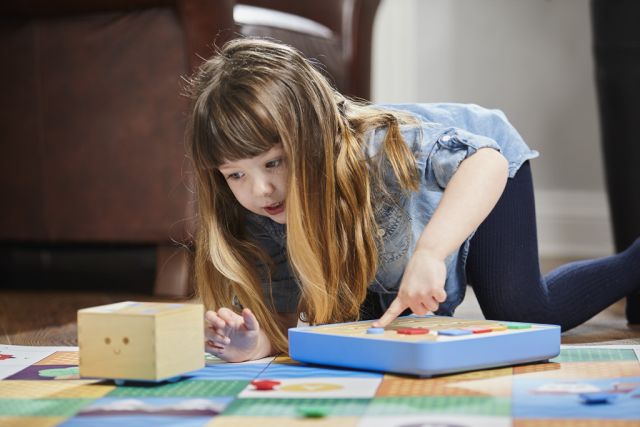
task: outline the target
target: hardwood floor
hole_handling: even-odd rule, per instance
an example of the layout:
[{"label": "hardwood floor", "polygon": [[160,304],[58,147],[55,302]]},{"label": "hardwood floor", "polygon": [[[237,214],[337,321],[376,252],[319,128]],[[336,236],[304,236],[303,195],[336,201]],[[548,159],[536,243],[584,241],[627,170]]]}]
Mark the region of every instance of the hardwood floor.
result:
[{"label": "hardwood floor", "polygon": [[[178,301],[174,298],[164,298],[141,294],[118,293],[62,292],[25,292],[4,290],[0,289],[0,344],[27,345],[77,345],[76,313],[78,309],[93,306],[128,300],[141,301]],[[562,339],[563,344],[640,344],[640,325],[627,325],[624,315],[624,301],[620,301],[582,325],[563,334]],[[481,310],[470,288],[465,299],[456,312],[456,316],[470,318],[482,318]],[[545,272],[570,260],[558,259],[543,260],[542,269]]]},{"label": "hardwood floor", "polygon": [[136,301],[176,301],[176,298],[163,298],[140,294],[73,292],[25,292],[0,290],[0,344],[25,345],[77,345],[77,330],[76,323],[77,309],[129,300]]}]

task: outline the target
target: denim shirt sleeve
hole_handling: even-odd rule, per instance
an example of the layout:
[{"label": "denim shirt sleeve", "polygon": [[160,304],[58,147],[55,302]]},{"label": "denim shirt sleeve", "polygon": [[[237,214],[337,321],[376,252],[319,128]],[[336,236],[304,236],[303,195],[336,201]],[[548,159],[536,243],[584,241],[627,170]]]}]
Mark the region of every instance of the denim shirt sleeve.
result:
[{"label": "denim shirt sleeve", "polygon": [[[462,162],[481,148],[492,148],[500,151],[500,148],[495,141],[487,137],[472,134],[464,130],[455,128],[446,128],[437,131],[435,137],[431,136],[434,132],[423,132],[429,135],[433,140],[431,152],[426,160],[426,164],[425,175],[427,186],[430,190],[436,190],[435,185],[441,189],[444,189]],[[425,141],[427,145],[431,145],[430,141]]]},{"label": "denim shirt sleeve", "polygon": [[246,229],[253,241],[264,250],[273,263],[273,267],[270,272],[270,283],[268,279],[269,272],[267,266],[257,265],[261,278],[261,283],[264,299],[268,306],[272,305],[277,313],[296,313],[300,296],[300,289],[290,270],[286,249],[286,237],[284,226],[276,223],[267,218],[252,214],[247,214]]},{"label": "denim shirt sleeve", "polygon": [[461,129],[473,136],[473,139],[484,137],[496,142],[509,164],[509,177],[513,177],[524,162],[539,156],[538,152],[529,148],[520,134],[501,110],[485,108],[474,104],[446,103],[424,103],[422,104],[396,104],[382,106],[385,108],[403,111],[411,113],[424,123]]},{"label": "denim shirt sleeve", "polygon": [[[415,245],[440,202],[445,188],[463,160],[474,154],[479,149],[489,147],[500,151],[509,163],[509,176],[513,177],[522,163],[539,155],[536,151],[530,149],[501,111],[468,104],[397,104],[381,107],[412,113],[418,120],[418,124],[403,125],[401,131],[403,138],[415,157],[417,166],[423,174],[421,184],[418,190],[409,194],[398,207],[400,211],[377,217],[378,227],[384,230],[383,236],[384,244],[381,250],[381,266],[370,289],[380,295],[385,309],[399,288],[405,267],[415,250]],[[466,286],[466,273],[465,268],[471,236],[446,259],[447,275],[445,286],[447,300],[441,304],[436,314],[451,316],[464,297]],[[380,151],[386,132],[386,128],[378,128],[367,135],[367,154],[371,159]],[[398,191],[397,184],[390,173],[390,181],[385,183],[392,192]]]}]

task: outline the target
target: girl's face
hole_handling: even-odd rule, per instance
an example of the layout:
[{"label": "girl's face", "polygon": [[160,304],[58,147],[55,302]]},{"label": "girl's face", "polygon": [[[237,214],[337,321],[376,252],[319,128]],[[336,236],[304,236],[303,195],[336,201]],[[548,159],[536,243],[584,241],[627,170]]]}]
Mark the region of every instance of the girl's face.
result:
[{"label": "girl's face", "polygon": [[285,208],[285,200],[287,192],[287,168],[284,153],[281,144],[277,144],[269,150],[255,157],[232,161],[224,162],[218,169],[225,179],[229,187],[240,204],[248,210],[259,215],[266,216],[278,223],[282,224],[286,223]]}]

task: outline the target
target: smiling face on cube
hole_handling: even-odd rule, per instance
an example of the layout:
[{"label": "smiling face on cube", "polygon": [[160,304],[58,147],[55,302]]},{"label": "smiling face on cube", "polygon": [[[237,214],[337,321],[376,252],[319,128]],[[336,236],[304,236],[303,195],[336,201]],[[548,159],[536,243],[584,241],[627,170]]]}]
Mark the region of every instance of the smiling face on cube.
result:
[{"label": "smiling face on cube", "polygon": [[109,316],[103,316],[88,320],[79,325],[80,369],[81,376],[102,378],[127,379],[154,378],[155,373],[156,359],[153,316],[127,316],[114,314]]},{"label": "smiling face on cube", "polygon": [[117,336],[114,340],[110,336],[106,336],[104,340],[105,345],[109,347],[112,351],[115,356],[120,355],[123,350],[129,345],[130,341],[128,337],[124,336],[120,339]]}]

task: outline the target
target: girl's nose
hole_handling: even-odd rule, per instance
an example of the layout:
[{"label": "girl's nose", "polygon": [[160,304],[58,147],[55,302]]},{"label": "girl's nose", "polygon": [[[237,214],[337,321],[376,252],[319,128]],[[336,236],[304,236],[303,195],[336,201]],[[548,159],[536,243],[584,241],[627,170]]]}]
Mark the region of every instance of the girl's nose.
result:
[{"label": "girl's nose", "polygon": [[256,196],[267,196],[274,192],[275,186],[267,179],[256,179],[254,186],[254,192]]}]

